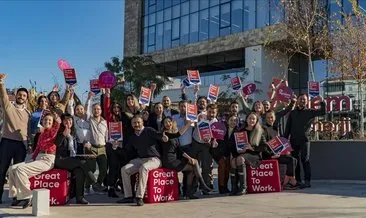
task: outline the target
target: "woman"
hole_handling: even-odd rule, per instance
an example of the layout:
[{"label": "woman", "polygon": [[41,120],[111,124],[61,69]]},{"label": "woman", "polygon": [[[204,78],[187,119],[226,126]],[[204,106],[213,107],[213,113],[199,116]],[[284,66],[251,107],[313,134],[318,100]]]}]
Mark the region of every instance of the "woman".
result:
[{"label": "woman", "polygon": [[138,102],[137,98],[133,95],[131,94],[127,94],[125,102],[126,102],[125,107],[125,111],[121,113],[121,118],[123,125],[123,137],[124,135],[123,145],[127,145],[129,137],[134,133],[131,122],[133,116],[138,114],[142,114],[143,108]]},{"label": "woman", "polygon": [[[299,187],[295,178],[294,174],[297,162],[296,158],[292,157],[289,151],[285,154],[272,155],[272,153],[268,148],[263,154],[263,159],[277,159],[280,165],[281,164],[285,164],[286,166],[286,174],[282,184],[284,190],[291,190],[296,189]],[[275,124],[276,118],[275,112],[272,110],[270,110],[266,112],[266,122],[264,126],[263,125],[266,140],[269,141],[279,135],[277,127]]]},{"label": "woman", "polygon": [[47,96],[48,99],[50,103],[50,110],[54,112],[63,113],[65,112],[67,106],[71,96],[71,86],[67,84],[66,87],[65,93],[62,99],[60,97],[58,85],[56,85],[53,89]]},{"label": "woman", "polygon": [[205,184],[200,171],[198,161],[192,158],[186,153],[181,150],[178,138],[191,126],[191,122],[187,121],[184,127],[178,132],[175,122],[173,121],[171,117],[165,117],[162,121],[162,131],[171,139],[167,142],[162,142],[161,150],[162,156],[162,164],[164,168],[170,169],[174,170],[178,172],[191,172],[187,175],[187,179],[186,192],[189,199],[195,199],[199,198],[194,195],[194,191],[192,187],[194,176],[199,179],[202,189],[208,192],[212,190]]},{"label": "woman", "polygon": [[55,113],[46,115],[43,120],[43,126],[40,131],[41,133],[35,150],[32,156],[32,162],[13,165],[9,171],[9,196],[13,198],[14,200],[10,206],[19,206],[23,208],[23,209],[29,207],[31,204],[32,192],[30,189],[30,183],[29,178],[47,171],[51,170],[54,166],[55,157],[56,151],[56,146],[54,143],[58,130],[60,126],[60,120]]},{"label": "woman", "polygon": [[85,178],[88,177],[96,183],[96,180],[93,174],[89,169],[87,164],[85,160],[82,160],[76,157],[76,135],[74,125],[73,126],[74,121],[73,116],[69,114],[62,114],[61,119],[62,122],[55,141],[56,147],[57,145],[55,164],[55,168],[63,169],[67,170],[72,173],[72,184],[70,200],[75,196],[76,198],[76,204],[86,204],[90,203],[84,198],[84,188]]},{"label": "woman", "polygon": [[150,114],[148,119],[147,122],[146,126],[152,127],[153,128],[158,131],[160,131],[163,118],[165,117],[163,113],[164,112],[162,103],[159,102],[154,105],[154,113]]},{"label": "woman", "polygon": [[36,147],[37,142],[40,134],[39,131],[40,126],[42,123],[40,120],[42,116],[43,113],[50,113],[50,111],[48,109],[48,100],[46,96],[42,95],[43,96],[39,96],[37,100],[37,107],[36,111],[31,114],[30,122],[30,126],[32,142],[32,149],[33,151]]},{"label": "woman", "polygon": [[[238,149],[234,142],[231,146],[231,153],[232,157],[231,164],[231,176],[232,190],[231,195],[239,195],[246,194],[246,179],[245,162],[253,167],[258,167],[260,163],[262,153],[267,146],[264,135],[263,130],[259,123],[259,119],[256,113],[253,112],[248,115],[246,119],[245,126],[241,131],[245,131],[248,137],[248,142],[243,149]],[[239,179],[239,187],[236,185]]]},{"label": "woman", "polygon": [[221,194],[225,194],[230,192],[227,186],[230,174],[230,145],[234,143],[235,143],[234,135],[233,133],[238,131],[238,124],[239,120],[237,116],[233,115],[228,118],[226,126],[227,126],[227,130],[223,140],[217,140],[218,144],[217,148],[212,148],[211,151],[213,158],[218,164],[218,173],[219,193]]},{"label": "woman", "polygon": [[244,113],[248,116],[250,113],[254,112],[257,116],[259,118],[259,122],[262,123],[262,122],[265,118],[265,110],[262,102],[260,101],[255,101],[251,109],[250,108],[247,101],[248,96],[247,96],[243,94],[242,93],[243,109]]},{"label": "woman", "polygon": [[107,121],[107,123],[112,122],[119,122],[121,121],[122,107],[117,101],[113,101],[111,104],[110,91],[110,89],[105,89],[104,98],[104,116]]}]

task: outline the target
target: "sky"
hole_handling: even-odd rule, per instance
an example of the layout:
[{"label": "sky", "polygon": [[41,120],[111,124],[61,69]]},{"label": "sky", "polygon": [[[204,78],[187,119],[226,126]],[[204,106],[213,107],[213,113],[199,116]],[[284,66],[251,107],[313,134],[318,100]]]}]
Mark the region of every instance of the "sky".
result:
[{"label": "sky", "polygon": [[122,57],[123,51],[124,0],[0,0],[0,72],[8,75],[5,83],[7,88],[15,88],[21,86],[31,88],[29,80],[36,81],[38,91],[50,91],[57,80],[63,88],[65,84],[63,74],[56,65],[59,59],[66,59],[74,69],[75,67],[78,83],[75,91],[80,95],[89,89],[89,80],[95,78],[98,71],[102,70],[105,62],[114,56]]}]

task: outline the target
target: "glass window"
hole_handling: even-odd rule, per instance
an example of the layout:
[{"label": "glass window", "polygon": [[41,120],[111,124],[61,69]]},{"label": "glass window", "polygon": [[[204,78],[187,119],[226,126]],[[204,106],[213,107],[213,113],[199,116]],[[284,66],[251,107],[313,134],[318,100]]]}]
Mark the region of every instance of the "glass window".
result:
[{"label": "glass window", "polygon": [[[214,6],[219,4],[219,0],[210,0],[210,7]],[[252,1],[254,0],[249,0]]]},{"label": "glass window", "polygon": [[158,12],[157,13],[156,21],[157,20],[156,22],[159,23],[163,22],[163,17],[164,19],[163,14],[164,11],[160,11]]},{"label": "glass window", "polygon": [[156,40],[155,44],[156,46],[156,50],[161,50],[163,47],[163,34],[164,28],[163,24],[157,24],[156,27]]},{"label": "glass window", "polygon": [[199,35],[199,39],[200,41],[208,39],[208,9],[201,11],[200,12],[200,21],[199,26],[200,30]]},{"label": "glass window", "polygon": [[[352,12],[352,3],[348,0],[343,0],[343,9],[346,14],[351,14]],[[364,0],[358,0],[361,1],[366,1]]]},{"label": "glass window", "polygon": [[257,14],[256,12],[257,20],[257,26],[255,27],[259,28],[263,27],[267,25],[269,25],[269,0],[259,0],[261,1],[257,1]]},{"label": "glass window", "polygon": [[220,0],[221,3],[229,2],[231,0]]},{"label": "glass window", "polygon": [[198,30],[198,12],[196,13],[194,13],[190,15],[190,43],[195,42],[197,42],[199,37],[197,36],[199,35]]},{"label": "glass window", "polygon": [[162,0],[157,0],[156,5],[156,10],[158,11],[163,9],[164,7],[164,1]]},{"label": "glass window", "polygon": [[210,39],[218,37],[219,33],[219,6],[215,6],[215,7],[210,8],[210,14],[209,31],[209,37]]},{"label": "glass window", "polygon": [[156,5],[151,5],[153,6],[149,6],[149,13],[155,13],[156,9]]},{"label": "glass window", "polygon": [[187,15],[189,12],[189,1],[182,3],[181,6],[181,15],[184,16],[182,15]]},{"label": "glass window", "polygon": [[366,1],[359,1],[359,8],[360,6],[363,10],[364,12],[366,9]]},{"label": "glass window", "polygon": [[282,6],[280,0],[274,0],[270,1],[270,24],[272,25],[280,22],[284,20],[284,10],[283,12]]},{"label": "glass window", "polygon": [[154,5],[156,4],[156,0],[148,0],[149,2],[149,6]]},{"label": "glass window", "polygon": [[179,19],[174,19],[172,23],[172,40],[179,39],[179,33],[180,27],[179,23],[180,25]]},{"label": "glass window", "polygon": [[153,46],[149,46],[148,49],[148,53],[154,52],[155,50],[155,45],[151,45]]},{"label": "glass window", "polygon": [[243,0],[235,0],[232,2],[231,13],[231,31],[234,33],[241,32],[243,28]]},{"label": "glass window", "polygon": [[230,27],[225,27],[227,28],[221,28],[220,31],[220,36],[225,36],[230,35]]},{"label": "glass window", "polygon": [[190,13],[192,13],[198,11],[199,7],[199,1],[195,0],[191,0],[190,3]]},{"label": "glass window", "polygon": [[221,5],[221,9],[220,24],[220,28],[222,28],[230,26],[230,3],[225,4]]},{"label": "glass window", "polygon": [[148,18],[149,16],[148,15],[144,17],[144,27],[147,27],[148,25]]},{"label": "glass window", "polygon": [[172,48],[180,46],[179,45],[180,40],[178,39],[174,40],[172,42]]},{"label": "glass window", "polygon": [[148,51],[148,28],[144,28],[144,36],[143,49],[143,53],[147,53]]},{"label": "glass window", "polygon": [[155,43],[155,26],[152,26],[148,28],[149,33],[148,33],[149,35],[148,38],[149,36],[148,41],[148,45],[151,46],[149,45],[154,45]]},{"label": "glass window", "polygon": [[172,14],[173,18],[176,18],[180,16],[180,4],[173,6],[173,10]]},{"label": "glass window", "polygon": [[164,21],[172,20],[171,19],[171,8],[168,8],[164,10]]},{"label": "glass window", "polygon": [[166,21],[168,22],[164,22],[164,41],[163,45],[164,49],[172,47],[171,46],[171,21]]},{"label": "glass window", "polygon": [[180,43],[181,45],[188,44],[189,40],[189,15],[181,17],[181,24],[180,28],[181,26],[180,37]]},{"label": "glass window", "polygon": [[171,6],[172,1],[170,0],[162,0],[160,1],[164,1],[164,8],[172,7]]},{"label": "glass window", "polygon": [[245,32],[247,30],[254,29],[255,27],[255,20],[256,12],[255,14],[256,6],[256,2],[252,0],[244,0],[244,28]]},{"label": "glass window", "polygon": [[144,15],[147,15],[148,13],[149,6],[149,2],[148,1],[144,1]]},{"label": "glass window", "polygon": [[338,4],[337,1],[338,0],[329,0],[330,16],[331,19],[334,20],[339,20],[341,19],[341,15],[340,11],[341,9]]},{"label": "glass window", "polygon": [[200,10],[208,8],[209,4],[209,0],[203,0],[199,1],[200,3]]},{"label": "glass window", "polygon": [[154,25],[155,25],[155,20],[156,16],[155,18],[156,14],[154,13],[153,13],[149,15],[149,26]]},{"label": "glass window", "polygon": [[172,0],[172,5],[176,5],[180,3],[180,0]]}]

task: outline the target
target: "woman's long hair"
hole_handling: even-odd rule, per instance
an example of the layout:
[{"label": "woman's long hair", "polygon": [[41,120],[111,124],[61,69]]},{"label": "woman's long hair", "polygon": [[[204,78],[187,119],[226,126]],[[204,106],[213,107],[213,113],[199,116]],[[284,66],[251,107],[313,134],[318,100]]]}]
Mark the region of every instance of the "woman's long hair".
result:
[{"label": "woman's long hair", "polygon": [[[141,106],[140,106],[136,97],[137,96],[135,96],[132,94],[128,94],[127,96],[126,94],[125,103],[125,111],[134,115],[139,111],[141,110]],[[134,100],[134,111],[130,111],[132,110],[128,107],[127,100],[128,97],[132,97]]]},{"label": "woman's long hair", "polygon": [[254,103],[252,107],[252,112],[256,112],[255,109],[255,105],[258,103],[262,105],[262,111],[260,111],[260,114],[261,116],[265,114],[264,109],[263,103],[261,101],[258,101],[254,102]]},{"label": "woman's long hair", "polygon": [[244,130],[247,130],[248,124],[248,119],[250,115],[254,115],[256,118],[256,123],[253,128],[252,133],[250,136],[249,140],[248,138],[250,144],[253,146],[259,146],[262,134],[263,134],[263,129],[260,124],[259,121],[260,118],[258,116],[255,112],[251,112],[246,118],[244,126]]},{"label": "woman's long hair", "polygon": [[76,133],[74,125],[74,120],[73,116],[68,113],[63,113],[61,116],[61,122],[60,127],[58,131],[58,134],[62,134],[65,129],[65,127],[63,123],[63,121],[67,119],[71,119],[72,121],[71,134],[70,132],[71,136],[75,137]]},{"label": "woman's long hair", "polygon": [[[110,108],[110,112],[112,116],[112,120],[115,122],[119,122],[121,119],[122,108],[121,103],[120,105],[117,101],[113,101],[111,104]],[[114,114],[113,111],[114,106],[115,106],[117,105],[120,111],[120,114],[118,115]]]},{"label": "woman's long hair", "polygon": [[174,133],[178,132],[178,130],[176,122],[170,117],[164,117],[161,122],[161,132],[168,130],[166,129],[164,124],[165,120],[170,120],[172,123],[172,129],[168,131],[172,132],[170,133]]}]

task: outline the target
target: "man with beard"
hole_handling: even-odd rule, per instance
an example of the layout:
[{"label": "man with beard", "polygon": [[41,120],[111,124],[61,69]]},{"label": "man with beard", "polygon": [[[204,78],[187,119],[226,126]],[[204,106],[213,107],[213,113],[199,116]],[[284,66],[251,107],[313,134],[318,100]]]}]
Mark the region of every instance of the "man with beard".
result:
[{"label": "man with beard", "polygon": [[312,121],[315,117],[325,115],[326,112],[325,107],[325,102],[320,102],[320,110],[314,110],[306,108],[306,105],[308,105],[308,100],[307,95],[303,94],[298,97],[298,105],[294,110],[290,112],[287,122],[285,133],[285,138],[290,138],[290,143],[293,149],[292,156],[296,158],[298,163],[296,167],[295,174],[296,179],[299,184],[302,182],[299,163],[301,162],[303,166],[305,181],[305,185],[302,186],[305,188],[310,188],[311,186],[310,182],[311,178],[310,153],[310,147],[309,136],[310,128]]},{"label": "man with beard", "polygon": [[169,97],[170,96],[164,96],[162,100],[163,110],[163,112],[165,117],[174,117],[172,116],[176,115],[180,113],[176,110],[171,108],[171,101]]},{"label": "man with beard", "polygon": [[8,169],[12,159],[14,164],[16,164],[24,161],[26,156],[26,149],[28,144],[27,140],[28,134],[28,124],[30,117],[31,113],[27,110],[26,105],[28,97],[28,93],[27,89],[23,88],[19,88],[16,93],[16,101],[13,105],[9,100],[5,87],[4,82],[6,75],[4,74],[0,74],[0,104],[3,109],[3,131],[2,138],[0,142],[0,205],[2,202],[2,196],[4,189],[5,177]]}]

